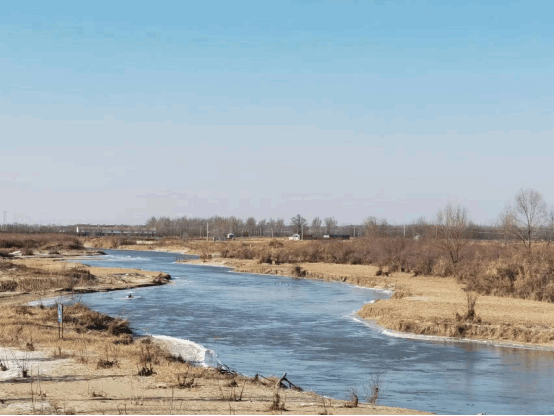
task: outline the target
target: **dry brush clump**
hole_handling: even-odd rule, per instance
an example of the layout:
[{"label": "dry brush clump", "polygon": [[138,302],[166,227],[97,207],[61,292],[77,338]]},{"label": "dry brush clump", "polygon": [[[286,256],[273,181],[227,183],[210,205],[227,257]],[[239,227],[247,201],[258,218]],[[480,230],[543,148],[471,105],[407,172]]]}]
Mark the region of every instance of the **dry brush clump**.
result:
[{"label": "dry brush clump", "polygon": [[281,397],[281,396],[278,391],[275,391],[273,395],[273,399],[268,411],[274,412],[275,411],[286,411],[287,409],[285,408],[286,402],[286,397]]},{"label": "dry brush clump", "polygon": [[[64,320],[69,323],[73,324],[77,333],[80,333],[90,331],[106,331],[108,334],[116,336],[126,334],[131,335],[132,331],[127,320],[118,317],[114,317],[92,310],[85,305],[80,303],[74,303],[76,304],[66,306],[64,309]],[[50,309],[54,312],[55,312],[55,309]]]},{"label": "dry brush clump", "polygon": [[54,271],[48,271],[43,269],[30,267],[7,260],[0,260],[0,273],[4,276],[0,276],[0,292],[41,292],[53,289],[62,289],[70,291],[77,286],[89,286],[98,284],[97,279],[89,270],[82,266],[76,266]]},{"label": "dry brush clump", "polygon": [[12,251],[19,250],[34,250],[38,249],[45,250],[53,250],[57,249],[70,250],[79,250],[84,248],[81,242],[77,237],[61,234],[48,233],[50,234],[0,234],[0,249],[7,249]]},{"label": "dry brush clump", "polygon": [[[396,272],[407,272],[417,276],[457,277],[471,291],[486,295],[507,296],[549,302],[554,302],[554,246],[547,244],[535,244],[533,252],[511,245],[505,245],[499,242],[470,242],[461,249],[454,263],[450,255],[444,251],[435,239],[421,239],[417,241],[412,239],[383,237],[376,237],[344,241],[312,241],[298,242],[280,241],[277,245],[270,240],[264,244],[249,244],[242,242],[231,242],[225,243],[220,257],[242,259],[257,259],[258,263],[274,265],[285,264],[315,263],[350,264],[375,265],[379,267],[378,275],[388,276]],[[295,273],[300,277],[302,273]]]},{"label": "dry brush clump", "polygon": [[531,252],[520,250],[510,250],[493,259],[481,258],[476,258],[472,261],[466,262],[458,272],[459,279],[466,284],[467,289],[484,295],[505,296],[554,303],[554,248],[548,244],[541,247],[535,247],[535,251]]}]

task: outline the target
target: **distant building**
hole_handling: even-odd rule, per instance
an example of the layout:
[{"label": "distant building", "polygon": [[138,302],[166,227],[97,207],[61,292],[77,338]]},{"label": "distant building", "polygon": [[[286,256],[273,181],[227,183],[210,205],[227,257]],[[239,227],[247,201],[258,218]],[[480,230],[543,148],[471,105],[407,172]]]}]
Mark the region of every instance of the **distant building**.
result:
[{"label": "distant building", "polygon": [[158,236],[156,230],[153,228],[138,226],[128,226],[106,225],[98,225],[80,224],[76,226],[76,233],[80,236],[129,236],[152,237]]}]

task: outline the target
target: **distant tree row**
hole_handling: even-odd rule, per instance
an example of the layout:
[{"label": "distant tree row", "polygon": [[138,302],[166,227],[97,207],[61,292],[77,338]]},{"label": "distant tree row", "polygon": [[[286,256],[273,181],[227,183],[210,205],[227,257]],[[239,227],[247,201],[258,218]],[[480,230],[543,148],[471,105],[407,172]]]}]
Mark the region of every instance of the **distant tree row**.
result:
[{"label": "distant tree row", "polygon": [[361,235],[363,225],[339,225],[335,218],[326,218],[322,221],[318,218],[314,218],[311,227],[303,216],[299,215],[291,218],[288,223],[282,218],[257,220],[252,216],[245,220],[234,216],[228,217],[215,216],[207,218],[185,216],[176,218],[165,217],[151,217],[145,225],[156,229],[158,236],[190,238],[202,238],[207,236],[217,238],[222,238],[231,233],[238,237],[278,237],[289,236],[296,233],[310,234],[319,237],[325,234],[338,234]]},{"label": "distant tree row", "polygon": [[[370,216],[361,224],[339,224],[335,217],[315,218],[310,223],[300,214],[293,217],[287,222],[282,218],[257,220],[253,217],[243,219],[233,216],[228,217],[214,216],[208,218],[183,216],[175,218],[164,216],[150,218],[145,225],[156,230],[160,237],[198,238],[213,237],[219,239],[231,233],[238,237],[278,237],[289,236],[295,233],[320,237],[330,234],[343,234],[355,237],[379,237],[432,238],[442,241],[443,248],[455,263],[461,247],[470,240],[491,240],[518,241],[529,250],[536,241],[554,242],[554,209],[548,205],[538,191],[531,189],[522,189],[506,205],[495,225],[479,225],[470,220],[467,208],[462,205],[453,205],[449,203],[437,211],[436,217],[429,221],[422,217],[408,224],[392,225],[387,220]],[[1,225],[0,231],[14,233],[75,233],[75,226],[44,225],[11,223]]]}]

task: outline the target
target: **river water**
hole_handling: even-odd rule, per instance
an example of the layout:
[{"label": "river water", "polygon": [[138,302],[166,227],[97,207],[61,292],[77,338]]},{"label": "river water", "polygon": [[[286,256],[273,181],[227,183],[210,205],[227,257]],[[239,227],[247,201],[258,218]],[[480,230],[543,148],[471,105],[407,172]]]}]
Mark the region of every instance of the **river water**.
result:
[{"label": "river water", "polygon": [[355,312],[366,302],[389,297],[390,293],[331,282],[296,279],[267,275],[237,274],[226,268],[181,264],[175,263],[176,254],[152,252],[106,250],[108,256],[78,261],[95,266],[139,268],[170,273],[174,284],[132,290],[135,299],[126,299],[126,292],[95,293],[84,295],[81,300],[93,309],[127,318],[136,332],[187,339],[214,351],[219,361],[244,374],[281,375],[286,372],[291,381],[305,389],[336,398],[347,398],[349,388],[355,385],[362,398],[365,386],[376,374],[382,377],[380,404],[403,407],[447,414],[554,414],[554,352],[503,347],[467,342],[444,342],[408,339],[391,336],[355,318]]}]

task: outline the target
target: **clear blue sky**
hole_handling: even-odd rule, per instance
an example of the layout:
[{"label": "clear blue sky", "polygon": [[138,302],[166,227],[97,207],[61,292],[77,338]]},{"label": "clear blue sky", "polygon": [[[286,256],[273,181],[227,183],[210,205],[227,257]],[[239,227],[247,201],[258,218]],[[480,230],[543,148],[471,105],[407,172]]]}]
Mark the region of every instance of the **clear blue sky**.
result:
[{"label": "clear blue sky", "polygon": [[554,91],[554,2],[550,1],[202,1],[97,1],[2,1],[0,22],[0,211],[8,210],[8,222],[72,223],[77,222],[142,223],[152,215],[289,217],[298,213],[307,218],[334,216],[341,222],[359,222],[371,214],[401,223],[425,215],[429,220],[446,201],[466,203],[474,220],[485,223],[493,221],[507,200],[524,186],[542,191],[548,203],[554,203],[553,129]]}]

